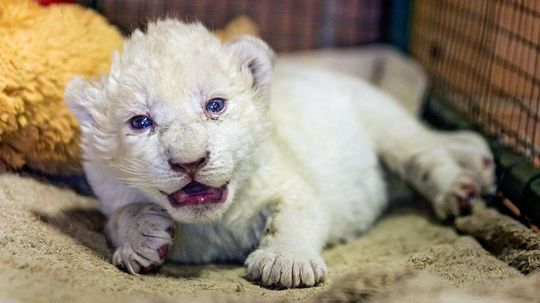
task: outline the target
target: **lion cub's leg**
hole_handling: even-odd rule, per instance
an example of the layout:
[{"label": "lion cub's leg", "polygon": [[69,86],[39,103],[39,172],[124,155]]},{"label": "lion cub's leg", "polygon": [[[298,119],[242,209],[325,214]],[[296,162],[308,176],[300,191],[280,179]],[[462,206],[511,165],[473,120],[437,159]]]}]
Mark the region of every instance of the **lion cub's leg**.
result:
[{"label": "lion cub's leg", "polygon": [[454,158],[451,152],[444,146],[427,149],[410,157],[404,166],[403,173],[403,177],[432,203],[436,214],[439,218],[444,219],[450,216],[458,216],[468,214],[472,205],[481,192],[482,183],[480,178],[476,175],[474,171],[467,168],[463,168]]},{"label": "lion cub's leg", "polygon": [[251,253],[245,261],[248,279],[255,281],[266,287],[286,288],[315,286],[324,280],[326,273],[326,266],[320,254],[326,238],[328,225],[328,219],[312,193],[305,186],[300,192],[296,186],[295,191],[286,190],[282,199],[276,207],[268,223],[258,249]]},{"label": "lion cub's leg", "polygon": [[320,254],[322,246],[321,241],[322,236],[316,227],[319,222],[306,212],[299,209],[295,209],[291,207],[282,210],[273,217],[261,241],[259,248],[250,254],[245,262],[247,269],[247,277],[251,280],[258,282],[263,286],[281,288],[307,287],[316,285],[325,280],[326,266]]},{"label": "lion cub's leg", "polygon": [[484,140],[476,134],[459,132],[453,133],[444,133],[435,131],[426,127],[403,109],[395,101],[385,96],[379,96],[377,102],[358,102],[364,127],[368,130],[382,158],[389,168],[399,174],[432,203],[436,213],[440,218],[444,219],[450,216],[457,216],[467,214],[473,204],[482,193],[492,192],[494,185],[492,155]]},{"label": "lion cub's leg", "polygon": [[163,262],[173,241],[174,227],[173,219],[159,206],[154,204],[130,204],[114,212],[109,219],[106,228],[106,233],[115,250],[113,257],[113,264],[123,268],[134,274],[147,272],[160,266]]}]

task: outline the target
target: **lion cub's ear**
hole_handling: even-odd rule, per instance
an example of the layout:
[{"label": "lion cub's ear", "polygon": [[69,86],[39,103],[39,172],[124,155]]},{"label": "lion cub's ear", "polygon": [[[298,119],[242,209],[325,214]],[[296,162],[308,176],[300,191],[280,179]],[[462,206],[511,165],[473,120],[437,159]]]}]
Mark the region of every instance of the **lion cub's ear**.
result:
[{"label": "lion cub's ear", "polygon": [[74,115],[75,115],[81,126],[89,126],[95,123],[95,119],[98,114],[100,88],[101,86],[101,81],[91,82],[78,77],[74,77],[68,84],[65,89],[64,97],[66,105]]},{"label": "lion cub's ear", "polygon": [[249,35],[244,35],[228,43],[227,46],[238,59],[240,60],[241,68],[250,72],[253,80],[252,85],[255,89],[265,92],[271,80],[272,70],[272,66],[274,54],[270,47],[260,39]]}]

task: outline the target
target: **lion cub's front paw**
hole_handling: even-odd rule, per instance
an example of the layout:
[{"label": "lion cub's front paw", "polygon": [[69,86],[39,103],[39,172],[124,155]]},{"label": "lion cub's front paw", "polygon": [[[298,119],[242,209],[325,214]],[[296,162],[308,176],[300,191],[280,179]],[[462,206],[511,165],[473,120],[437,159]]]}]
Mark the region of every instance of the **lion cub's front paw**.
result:
[{"label": "lion cub's front paw", "polygon": [[250,254],[245,262],[247,269],[247,275],[248,279],[257,282],[266,287],[285,288],[308,287],[314,286],[324,281],[326,274],[326,266],[320,255],[306,255],[287,253],[280,253],[274,252],[264,249],[258,249]]},{"label": "lion cub's front paw", "polygon": [[112,261],[115,266],[125,269],[133,274],[146,273],[159,267],[164,261],[169,249],[173,242],[174,234],[174,224],[172,220],[164,210],[157,206],[149,206],[131,218],[132,222],[123,222],[128,226],[127,235],[123,242],[117,248],[113,255]]}]

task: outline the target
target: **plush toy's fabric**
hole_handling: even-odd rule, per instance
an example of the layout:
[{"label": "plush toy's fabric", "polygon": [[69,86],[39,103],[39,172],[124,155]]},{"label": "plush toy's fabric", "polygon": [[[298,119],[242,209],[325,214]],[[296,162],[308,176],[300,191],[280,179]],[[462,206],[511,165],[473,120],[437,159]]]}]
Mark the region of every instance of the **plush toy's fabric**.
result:
[{"label": "plush toy's fabric", "polygon": [[64,105],[63,96],[65,84],[75,75],[91,77],[107,72],[112,52],[121,46],[122,38],[119,32],[94,11],[74,5],[58,5],[47,7],[42,7],[30,0],[1,0],[0,5],[0,170],[18,169],[26,165],[33,168],[51,173],[72,173],[80,171],[79,134],[77,122]]}]

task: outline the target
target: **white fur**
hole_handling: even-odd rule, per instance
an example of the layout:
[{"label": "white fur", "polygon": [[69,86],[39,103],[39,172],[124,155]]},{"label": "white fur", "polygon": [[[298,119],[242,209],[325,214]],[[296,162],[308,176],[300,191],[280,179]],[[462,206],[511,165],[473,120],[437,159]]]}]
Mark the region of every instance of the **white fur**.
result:
[{"label": "white fur", "polygon": [[[320,69],[314,69],[286,63],[275,65],[270,86],[272,53],[265,43],[255,38],[245,37],[228,44],[222,44],[200,25],[168,20],[149,25],[147,33],[136,31],[126,43],[122,54],[115,57],[111,72],[99,81],[91,82],[75,79],[68,86],[65,98],[80,122],[83,134],[84,165],[88,178],[101,202],[101,209],[110,217],[106,232],[117,251],[113,261],[134,273],[162,263],[155,251],[162,246],[170,247],[168,259],[179,263],[226,262],[245,262],[249,278],[268,286],[285,287],[312,286],[324,280],[326,267],[319,253],[325,245],[347,240],[368,229],[386,205],[386,192],[378,157],[433,202],[436,213],[443,218],[449,215],[459,215],[458,200],[471,199],[463,189],[474,187],[476,196],[492,186],[493,167],[482,167],[483,157],[492,157],[484,141],[472,134],[453,135],[433,132],[414,119],[389,96],[356,78]],[[174,192],[190,182],[188,175],[170,170],[167,160],[172,159],[187,162],[199,159],[208,150],[211,161],[196,174],[197,181],[216,187],[228,183],[229,193],[226,202],[205,211],[188,207],[172,208],[163,192]],[[228,99],[227,111],[215,121],[203,113],[204,101],[217,96]],[[130,129],[127,120],[136,114],[150,114],[156,123],[154,128],[141,132]],[[174,244],[163,230],[175,224]],[[165,211],[159,214],[156,203]]]}]

